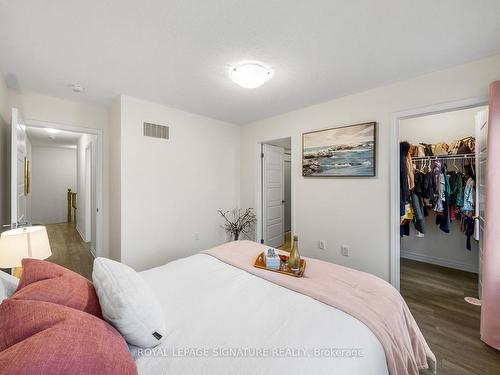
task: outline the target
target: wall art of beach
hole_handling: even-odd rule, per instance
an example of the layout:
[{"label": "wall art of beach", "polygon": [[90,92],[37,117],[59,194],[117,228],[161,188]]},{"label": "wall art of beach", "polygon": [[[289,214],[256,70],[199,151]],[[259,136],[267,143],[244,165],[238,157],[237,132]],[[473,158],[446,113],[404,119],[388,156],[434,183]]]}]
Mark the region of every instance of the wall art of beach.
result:
[{"label": "wall art of beach", "polygon": [[303,176],[310,177],[323,177],[350,176],[354,177],[375,176],[375,123],[362,124],[313,132],[303,134]]}]

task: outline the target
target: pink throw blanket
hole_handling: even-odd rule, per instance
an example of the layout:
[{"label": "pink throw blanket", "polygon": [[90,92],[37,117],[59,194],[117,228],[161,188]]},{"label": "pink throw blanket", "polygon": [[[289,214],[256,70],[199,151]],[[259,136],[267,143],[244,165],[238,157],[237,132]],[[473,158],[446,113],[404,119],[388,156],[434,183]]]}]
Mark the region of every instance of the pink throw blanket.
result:
[{"label": "pink throw blanket", "polygon": [[401,295],[390,284],[375,276],[331,263],[306,257],[306,269],[303,278],[297,278],[252,267],[257,256],[268,247],[251,241],[234,241],[202,252],[220,260],[278,285],[308,296],[328,305],[343,311],[364,323],[375,335],[383,346],[385,352],[388,368],[391,375],[417,375],[420,369],[428,369],[435,373],[436,360]]}]

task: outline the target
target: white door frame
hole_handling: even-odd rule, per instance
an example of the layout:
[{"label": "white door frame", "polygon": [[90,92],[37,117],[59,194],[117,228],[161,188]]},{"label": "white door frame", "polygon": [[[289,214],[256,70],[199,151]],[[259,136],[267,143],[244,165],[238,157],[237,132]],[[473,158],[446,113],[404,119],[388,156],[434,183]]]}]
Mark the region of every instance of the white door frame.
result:
[{"label": "white door frame", "polygon": [[289,138],[291,139],[291,213],[291,230],[292,234],[295,233],[295,179],[294,168],[295,164],[294,151],[294,140],[292,135],[285,135],[280,137],[276,137],[269,139],[257,141],[255,145],[254,161],[255,173],[255,211],[257,222],[256,221],[255,241],[260,243],[263,238],[262,225],[263,227],[263,213],[262,208],[263,200],[262,192],[263,182],[262,184],[261,147],[264,144],[274,141],[278,139]]},{"label": "white door frame", "polygon": [[96,188],[96,205],[97,209],[96,216],[96,257],[104,256],[103,251],[103,216],[102,212],[103,202],[103,133],[102,129],[99,129],[80,127],[58,123],[54,123],[50,122],[31,119],[25,119],[25,124],[30,127],[51,128],[85,134],[91,134],[96,136],[96,153],[94,162],[96,162],[96,176],[95,180]]},{"label": "white door frame", "polygon": [[[10,168],[11,170],[11,190],[10,203],[11,205],[10,222],[11,225],[18,222],[18,198],[17,194],[18,190],[18,173],[17,156],[14,159],[14,151],[17,155],[18,149],[17,126],[22,119],[20,111],[16,108],[12,108],[12,115],[11,124],[9,124],[11,131],[11,138],[10,142],[11,146],[11,156],[10,154],[11,162]],[[16,124],[16,129],[13,129],[14,121]]]},{"label": "white door frame", "polygon": [[[26,160],[27,160],[31,163],[32,152],[31,151],[31,143],[25,128],[25,122],[21,111],[17,108],[13,107],[11,110],[12,117],[10,127],[11,131],[10,148],[10,155],[11,161],[10,165],[11,173],[11,193],[9,198],[11,204],[10,223],[11,227],[20,225],[22,226],[31,225],[31,193],[23,194],[24,202],[24,216],[19,219],[19,204],[20,200],[19,189],[19,183],[21,179],[23,184],[23,189],[26,189],[25,185],[26,181],[24,180],[25,176],[24,171]],[[20,147],[20,143],[18,126],[20,127],[24,137],[23,141],[24,153],[23,168],[21,174],[19,174],[18,163],[19,161],[18,156]]]},{"label": "white door frame", "polygon": [[390,135],[390,282],[398,291],[400,288],[400,193],[399,167],[400,169],[399,133],[400,121],[406,119],[442,113],[487,105],[488,101],[488,97],[482,96],[423,107],[391,114]]},{"label": "white door frame", "polygon": [[[285,148],[268,144],[262,144],[262,149],[264,156],[262,159],[263,181],[263,200],[262,211],[263,219],[262,224],[264,225],[263,234],[264,244],[277,248],[283,246],[285,240],[284,231],[284,223],[285,219],[284,214],[285,211],[284,206],[284,190],[285,186],[284,179],[284,154]],[[272,221],[269,216],[269,210],[272,199],[270,199],[269,190],[274,184],[270,182],[269,177],[271,173],[271,169],[275,166],[270,166],[271,159],[277,156],[276,154],[279,154],[280,168],[280,196],[278,200],[279,201],[280,221],[281,222],[280,229],[279,240],[271,241],[275,238],[269,238],[269,226]],[[269,154],[273,154],[275,155],[267,155]]]},{"label": "white door frame", "polygon": [[92,142],[89,142],[85,149],[85,163],[84,161],[85,169],[84,173],[85,175],[85,179],[84,183],[85,187],[85,242],[91,242],[92,220],[92,186],[93,182],[92,173],[92,162],[93,164],[92,155]]}]

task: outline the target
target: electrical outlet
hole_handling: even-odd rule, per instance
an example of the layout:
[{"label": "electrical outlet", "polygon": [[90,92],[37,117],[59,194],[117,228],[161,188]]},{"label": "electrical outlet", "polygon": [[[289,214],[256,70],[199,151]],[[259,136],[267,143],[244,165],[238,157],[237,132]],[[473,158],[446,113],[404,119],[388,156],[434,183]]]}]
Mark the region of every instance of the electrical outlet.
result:
[{"label": "electrical outlet", "polygon": [[200,237],[199,233],[195,233],[194,238],[195,236],[195,240],[199,240],[200,238]]},{"label": "electrical outlet", "polygon": [[341,255],[344,256],[348,257],[349,255],[349,247],[346,245],[341,245]]},{"label": "electrical outlet", "polygon": [[326,249],[326,244],[325,240],[319,240],[319,241],[318,245],[319,249],[324,250]]}]

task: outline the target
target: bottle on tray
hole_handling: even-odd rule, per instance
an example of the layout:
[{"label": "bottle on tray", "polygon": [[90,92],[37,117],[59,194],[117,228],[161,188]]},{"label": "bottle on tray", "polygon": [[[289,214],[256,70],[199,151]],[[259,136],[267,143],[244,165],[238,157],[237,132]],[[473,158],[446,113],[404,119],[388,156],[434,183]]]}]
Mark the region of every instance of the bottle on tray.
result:
[{"label": "bottle on tray", "polygon": [[300,255],[298,247],[298,236],[294,234],[293,239],[293,243],[288,260],[288,265],[292,272],[299,272],[300,268]]}]

